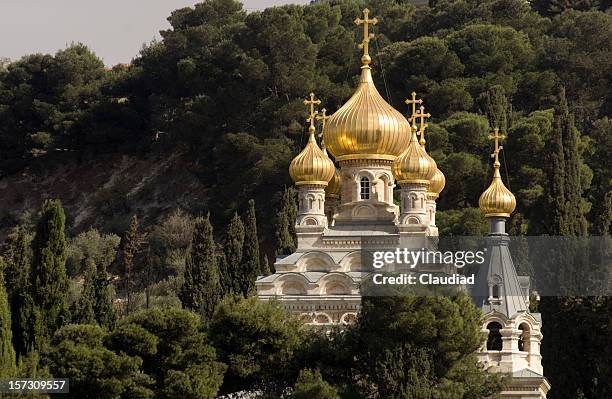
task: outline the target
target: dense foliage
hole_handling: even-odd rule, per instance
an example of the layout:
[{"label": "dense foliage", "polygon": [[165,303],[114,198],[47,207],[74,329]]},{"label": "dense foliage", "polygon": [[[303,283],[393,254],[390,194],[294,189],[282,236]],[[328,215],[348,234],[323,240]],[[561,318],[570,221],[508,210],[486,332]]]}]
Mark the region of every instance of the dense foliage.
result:
[{"label": "dense foliage", "polygon": [[[252,300],[227,302],[213,313],[222,293],[250,294],[254,270],[268,274],[272,257],[294,251],[295,193],[286,173],[289,162],[305,141],[303,96],[313,90],[329,111],[337,108],[352,94],[359,66],[354,21],[364,4],[349,0],[277,7],[249,14],[234,0],[210,0],[171,13],[170,25],[129,64],[107,68],[91,50],[77,43],[53,55],[34,54],[12,62],[0,62],[0,179],[35,173],[42,175],[109,154],[142,157],[155,155],[175,161],[201,182],[202,190],[196,201],[178,204],[185,212],[165,209],[152,227],[132,215],[137,210],[145,215],[151,209],[130,196],[129,176],[123,176],[96,195],[97,229],[64,235],[80,215],[66,215],[57,201],[46,202],[40,215],[17,218],[7,209],[0,209],[0,228],[16,225],[1,249],[15,354],[29,375],[50,373],[73,376],[77,397],[86,397],[91,380],[101,392],[112,381],[118,382],[108,397],[210,397],[219,392],[253,389],[275,392],[293,385],[296,395],[331,397],[367,387],[387,397],[415,394],[430,397],[442,388],[460,397],[479,397],[490,391],[469,357],[476,344],[443,339],[445,345],[458,345],[454,359],[435,345],[438,332],[451,335],[453,326],[432,325],[423,337],[408,324],[405,331],[390,330],[386,341],[401,340],[401,351],[392,351],[373,338],[367,340],[362,356],[354,360],[350,342],[339,339],[316,349],[318,340],[302,334],[278,309],[256,306]],[[373,0],[367,5],[379,20],[371,48],[376,85],[388,102],[405,111],[403,101],[414,89],[432,114],[427,137],[427,147],[448,180],[439,200],[437,218],[442,236],[486,233],[488,225],[475,206],[491,172],[488,135],[495,126],[508,134],[502,155],[503,179],[517,196],[518,208],[509,224],[512,234],[609,235],[612,221],[612,91],[612,18],[609,1],[433,0],[419,8],[407,2]],[[597,348],[610,346],[610,300],[605,298],[543,300],[544,367],[553,387],[551,398],[610,397],[610,354]],[[293,353],[304,346],[315,352],[332,350],[354,364],[348,375],[335,363],[307,364],[312,353]],[[450,322],[474,329],[473,314],[454,303],[427,303],[451,314]],[[391,320],[377,320],[368,331],[368,318],[380,317],[367,306],[352,343],[378,332]],[[377,304],[398,310],[398,324],[411,322],[401,315],[419,305],[408,298],[405,303]],[[182,304],[210,320],[205,327],[188,311],[150,309],[160,305],[175,306]],[[217,235],[194,216],[208,209]],[[149,308],[117,322],[115,314]],[[71,183],[78,192],[80,182],[59,181],[53,191]],[[375,364],[385,370],[379,376],[366,373]],[[455,372],[460,369],[473,380],[459,381]],[[10,336],[2,322],[2,349]],[[113,364],[118,375],[99,364]],[[199,347],[197,357],[186,348]],[[92,324],[65,326],[69,321]],[[168,192],[182,187],[171,182]],[[241,328],[246,337],[233,335]]]}]

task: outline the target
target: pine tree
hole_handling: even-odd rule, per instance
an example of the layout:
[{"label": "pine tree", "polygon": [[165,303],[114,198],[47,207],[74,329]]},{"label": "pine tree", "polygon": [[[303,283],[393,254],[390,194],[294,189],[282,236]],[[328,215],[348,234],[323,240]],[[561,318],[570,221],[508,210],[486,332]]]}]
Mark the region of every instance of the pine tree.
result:
[{"label": "pine tree", "polygon": [[35,337],[37,343],[43,344],[53,333],[69,320],[67,303],[68,299],[68,280],[65,267],[67,252],[65,233],[65,216],[64,211],[59,200],[47,200],[43,206],[42,213],[38,222],[34,239],[32,243],[33,259],[30,273],[31,291],[34,307],[34,316],[37,321]]},{"label": "pine tree", "polygon": [[95,297],[95,290],[96,270],[95,266],[92,262],[88,262],[85,273],[83,289],[79,298],[75,304],[73,314],[73,322],[79,324],[92,324],[96,323],[96,320],[94,312]]},{"label": "pine tree", "polygon": [[210,318],[222,297],[217,263],[216,244],[214,241],[212,226],[208,216],[205,218],[198,218],[195,224],[192,241],[187,255],[184,278],[184,282],[180,292],[179,296],[184,307],[200,313],[206,319]]},{"label": "pine tree", "polygon": [[248,202],[248,207],[246,217],[245,234],[243,252],[243,259],[242,264],[243,268],[240,279],[241,291],[245,297],[254,292],[255,288],[254,283],[260,271],[260,257],[257,224],[254,199]]},{"label": "pine tree", "polygon": [[241,289],[242,273],[243,269],[242,265],[243,259],[243,251],[245,236],[245,231],[243,223],[241,219],[237,213],[235,213],[227,229],[225,244],[224,248],[227,265],[228,273],[230,280],[231,289],[234,294],[239,294],[243,291]]},{"label": "pine tree", "polygon": [[293,253],[296,249],[295,221],[297,217],[297,208],[295,202],[295,190],[290,187],[284,190],[281,202],[281,206],[277,214],[276,235],[276,255],[287,255]]},{"label": "pine tree", "polygon": [[18,226],[12,230],[4,244],[5,274],[6,287],[10,306],[13,343],[18,357],[29,352],[28,344],[33,342],[32,311],[32,307],[33,301],[31,296],[30,281],[29,277],[32,257],[31,252],[31,248],[32,234],[23,226]]},{"label": "pine tree", "polygon": [[0,377],[4,378],[15,376],[16,366],[16,355],[13,345],[11,325],[11,313],[10,315],[8,296],[5,287],[4,276],[5,264],[3,258],[0,257]]},{"label": "pine tree", "polygon": [[478,99],[479,107],[481,111],[488,119],[490,126],[499,128],[501,132],[507,132],[511,125],[512,104],[509,101],[505,94],[505,89],[500,85],[494,85],[480,95]]},{"label": "pine tree", "polygon": [[129,313],[131,309],[131,294],[134,283],[134,260],[136,256],[141,250],[146,241],[146,235],[140,231],[140,226],[138,216],[134,215],[123,240],[122,253],[122,262],[125,274],[125,287],[127,299],[126,313]]}]

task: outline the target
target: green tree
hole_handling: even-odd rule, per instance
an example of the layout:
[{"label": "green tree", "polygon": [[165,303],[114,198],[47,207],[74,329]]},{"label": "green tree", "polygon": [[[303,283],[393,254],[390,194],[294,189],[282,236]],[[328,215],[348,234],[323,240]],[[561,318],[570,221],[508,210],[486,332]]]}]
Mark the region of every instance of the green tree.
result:
[{"label": "green tree", "polygon": [[478,101],[479,107],[481,111],[487,118],[489,122],[489,126],[493,128],[499,128],[501,132],[505,134],[511,126],[512,118],[512,105],[505,94],[505,89],[500,85],[494,85],[489,88],[479,96]]},{"label": "green tree", "polygon": [[0,257],[0,376],[3,378],[11,377],[15,376],[16,366],[16,355],[13,345],[10,308],[7,293],[5,288],[4,271],[6,266],[2,257]]},{"label": "green tree", "polygon": [[111,280],[105,268],[102,268],[97,271],[93,289],[94,295],[94,311],[95,317],[99,325],[110,330],[114,328],[117,319],[117,315],[113,304],[114,298],[114,291]]},{"label": "green tree", "polygon": [[220,392],[225,394],[254,389],[277,395],[293,384],[299,371],[298,355],[308,339],[309,333],[306,327],[296,318],[290,315],[275,302],[261,302],[255,297],[235,299],[229,298],[219,306],[212,319],[209,328],[210,338],[218,351],[220,360],[229,366]]},{"label": "green tree", "polygon": [[272,274],[270,267],[269,261],[267,256],[265,254],[263,260],[263,261],[261,264],[261,272],[260,270],[261,275],[266,276]]},{"label": "green tree", "polygon": [[255,288],[254,283],[260,271],[260,258],[258,232],[254,201],[250,200],[248,204],[245,227],[245,234],[243,252],[243,260],[242,262],[243,270],[240,277],[240,286],[242,295],[245,297],[254,293]]},{"label": "green tree", "polygon": [[200,313],[206,319],[210,318],[222,297],[216,251],[216,244],[214,241],[212,226],[208,216],[205,218],[198,218],[195,223],[192,240],[187,256],[184,277],[184,281],[179,296],[184,307]]},{"label": "green tree", "polygon": [[336,389],[328,383],[324,381],[319,370],[314,370],[304,369],[300,371],[297,381],[294,386],[292,394],[292,399],[339,399],[340,397]]},{"label": "green tree", "polygon": [[153,398],[153,382],[150,377],[141,372],[142,359],[122,353],[116,353],[104,346],[104,342],[107,338],[107,333],[101,327],[94,325],[77,325],[71,324],[63,327],[55,333],[50,351],[46,358],[52,375],[70,378],[70,398],[106,398],[110,399],[123,398]]},{"label": "green tree", "polygon": [[241,285],[245,268],[243,266],[243,251],[245,239],[245,230],[244,225],[240,217],[236,212],[227,228],[224,247],[226,261],[229,281],[227,281],[228,285],[224,291],[225,292],[232,292],[235,294],[239,294],[242,292]]},{"label": "green tree", "polygon": [[40,320],[35,337],[36,344],[43,344],[50,338],[53,333],[68,321],[68,280],[65,267],[67,252],[65,233],[65,213],[59,200],[49,200],[44,203],[41,215],[37,224],[35,237],[32,242],[33,259],[30,274],[31,292],[35,309],[35,318]]},{"label": "green tree", "polygon": [[121,261],[125,277],[125,293],[127,298],[126,313],[127,315],[131,310],[132,291],[135,285],[136,276],[135,261],[136,256],[140,253],[146,241],[146,234],[140,231],[140,223],[137,215],[133,215],[130,225],[122,241],[122,252]]},{"label": "green tree", "polygon": [[280,208],[277,214],[276,221],[276,255],[288,255],[295,251],[297,243],[296,244],[295,228],[294,224],[297,216],[297,208],[295,202],[295,189],[289,187],[284,190],[282,197]]},{"label": "green tree", "polygon": [[79,298],[75,304],[72,313],[72,319],[75,324],[92,324],[96,323],[94,310],[95,302],[95,287],[96,273],[95,266],[91,262],[86,268],[83,287]]},{"label": "green tree", "polygon": [[564,88],[559,93],[559,104],[555,112],[555,129],[561,131],[561,136],[564,154],[565,170],[564,189],[567,212],[567,222],[570,234],[579,236],[586,235],[587,231],[587,223],[585,215],[590,209],[590,204],[584,200],[582,195],[590,183],[581,182],[581,169],[583,165],[580,144],[580,134],[574,126],[574,116],[570,114]]},{"label": "green tree", "polygon": [[432,296],[366,297],[363,302],[361,314],[356,325],[348,331],[350,347],[356,355],[356,369],[362,374],[365,393],[372,389],[381,397],[390,398],[419,397],[435,397],[448,394],[474,398],[486,398],[502,389],[501,375],[493,375],[483,371],[474,354],[480,347],[484,338],[481,332],[480,314],[467,296],[459,295],[454,297]]},{"label": "green tree", "polygon": [[155,308],[139,312],[121,320],[118,327],[107,339],[108,346],[119,353],[124,353],[142,360],[142,371],[152,377],[155,381],[157,397],[177,399],[184,398],[211,399],[215,398],[223,381],[226,366],[217,360],[216,350],[210,344],[202,328],[200,316],[187,310],[175,308]]},{"label": "green tree", "polygon": [[79,273],[87,271],[88,263],[93,263],[98,269],[103,268],[109,268],[116,258],[117,252],[121,239],[116,234],[101,234],[97,229],[90,229],[69,240],[67,259],[66,267],[69,275],[73,277],[77,276]]},{"label": "green tree", "polygon": [[5,260],[4,275],[10,308],[13,343],[18,358],[29,351],[34,340],[33,334],[35,329],[32,318],[33,304],[30,286],[30,272],[32,256],[32,251],[31,247],[32,235],[25,226],[21,225],[13,228],[3,246],[3,256]]}]

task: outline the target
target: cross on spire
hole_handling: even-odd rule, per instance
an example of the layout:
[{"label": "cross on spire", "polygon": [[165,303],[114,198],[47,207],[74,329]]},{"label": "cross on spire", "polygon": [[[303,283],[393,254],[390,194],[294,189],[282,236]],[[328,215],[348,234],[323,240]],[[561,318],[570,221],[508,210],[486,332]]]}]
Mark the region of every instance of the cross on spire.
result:
[{"label": "cross on spire", "polygon": [[419,110],[420,111],[413,114],[413,121],[415,124],[417,119],[420,119],[420,125],[418,133],[420,136],[419,143],[423,148],[426,142],[424,136],[425,132],[425,128],[429,126],[428,125],[425,121],[426,118],[430,118],[432,114],[426,113],[425,112],[425,108],[424,106],[420,106]]},{"label": "cross on spire", "polygon": [[421,104],[423,103],[423,99],[416,99],[416,92],[413,91],[411,94],[412,99],[406,99],[405,102],[406,104],[411,105],[412,109],[411,115],[408,121],[414,123],[414,117],[416,113],[416,108],[417,104]]},{"label": "cross on spire", "polygon": [[492,158],[494,158],[494,166],[495,168],[499,168],[500,164],[499,159],[499,153],[503,148],[504,147],[500,145],[500,140],[503,140],[507,137],[503,134],[499,135],[499,129],[495,127],[493,135],[488,135],[489,139],[494,140],[494,147],[495,145],[494,151],[491,155]]},{"label": "cross on spire", "polygon": [[322,104],[320,100],[315,100],[315,94],[311,92],[310,95],[310,99],[303,100],[305,105],[309,105],[310,109],[309,116],[305,121],[310,123],[309,131],[310,130],[313,134],[314,132],[315,127],[314,125],[317,113],[319,112],[314,109],[315,104],[316,105]]},{"label": "cross on spire", "polygon": [[365,67],[370,63],[371,59],[369,55],[369,41],[374,38],[374,34],[369,33],[369,25],[376,25],[378,22],[377,18],[369,19],[369,11],[366,7],[363,11],[364,19],[356,18],[353,22],[357,25],[363,25],[363,39],[360,45],[359,43],[359,48],[363,49],[362,63]]},{"label": "cross on spire", "polygon": [[325,128],[326,122],[326,120],[330,118],[330,116],[326,115],[326,110],[324,107],[321,111],[321,115],[320,116],[318,115],[316,116],[316,120],[320,120],[322,121],[321,132],[319,136],[321,136],[322,135]]}]

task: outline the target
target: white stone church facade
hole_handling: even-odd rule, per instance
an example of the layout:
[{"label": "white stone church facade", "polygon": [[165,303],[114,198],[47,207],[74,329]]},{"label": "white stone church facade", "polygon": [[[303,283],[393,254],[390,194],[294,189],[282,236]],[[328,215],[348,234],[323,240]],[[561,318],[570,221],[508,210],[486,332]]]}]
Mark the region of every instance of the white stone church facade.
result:
[{"label": "white stone church facade", "polygon": [[[290,165],[290,173],[298,189],[298,215],[295,224],[297,248],[293,254],[276,259],[274,275],[258,277],[256,284],[259,300],[277,299],[286,308],[307,323],[321,326],[346,325],[356,321],[361,302],[360,285],[370,270],[372,264],[363,261],[364,250],[399,248],[406,239],[434,237],[438,235],[435,218],[436,200],[444,188],[445,180],[434,159],[427,154],[424,137],[427,115],[422,108],[417,112],[415,105],[421,102],[414,97],[406,102],[413,105],[410,122],[381,97],[372,80],[368,44],[370,37],[367,26],[376,23],[376,19],[369,19],[365,10],[365,17],[355,22],[364,25],[363,55],[360,80],[355,93],[345,104],[329,117],[318,117],[314,107],[320,103],[312,95],[305,103],[311,106],[308,144]],[[529,287],[528,279],[517,276],[508,247],[505,221],[515,208],[515,196],[504,186],[499,173],[497,132],[493,181],[480,198],[480,208],[491,223],[486,261],[476,277],[477,284],[489,294],[473,300],[483,312],[482,329],[490,336],[476,356],[488,371],[509,373],[513,378],[501,395],[505,398],[519,399],[545,398],[550,386],[543,374],[540,355],[541,323],[539,315],[528,311]],[[315,122],[322,119],[322,139],[317,143]],[[400,206],[394,204],[394,192],[399,185]]]}]

